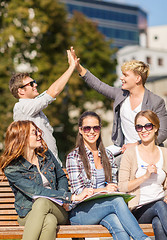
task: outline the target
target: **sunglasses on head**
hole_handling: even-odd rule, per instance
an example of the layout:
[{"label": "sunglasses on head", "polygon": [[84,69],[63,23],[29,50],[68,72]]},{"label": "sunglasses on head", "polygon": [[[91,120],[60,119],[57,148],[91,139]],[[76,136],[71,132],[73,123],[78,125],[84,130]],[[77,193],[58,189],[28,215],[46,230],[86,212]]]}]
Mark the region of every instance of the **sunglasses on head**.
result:
[{"label": "sunglasses on head", "polygon": [[99,132],[101,128],[102,127],[98,125],[96,126],[85,126],[81,127],[84,132],[85,133],[89,133],[91,130],[92,128],[94,132]]},{"label": "sunglasses on head", "polygon": [[147,131],[151,131],[155,125],[152,124],[152,123],[148,123],[144,125],[144,126],[139,124],[135,125],[135,128],[137,132],[141,132],[143,129],[144,127]]},{"label": "sunglasses on head", "polygon": [[24,88],[25,86],[29,86],[33,87],[34,85],[35,83],[36,85],[36,80],[32,80],[34,81],[31,81],[28,83],[20,87],[20,88]]}]

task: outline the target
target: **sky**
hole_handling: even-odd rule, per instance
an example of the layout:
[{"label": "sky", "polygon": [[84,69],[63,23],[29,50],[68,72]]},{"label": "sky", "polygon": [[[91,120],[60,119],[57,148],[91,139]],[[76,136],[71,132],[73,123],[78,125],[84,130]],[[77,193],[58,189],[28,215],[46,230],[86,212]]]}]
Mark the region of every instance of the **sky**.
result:
[{"label": "sky", "polygon": [[138,6],[147,12],[148,20],[148,26],[154,26],[167,25],[167,0],[106,0],[104,1],[113,2],[122,3],[126,4],[130,4],[134,6]]}]

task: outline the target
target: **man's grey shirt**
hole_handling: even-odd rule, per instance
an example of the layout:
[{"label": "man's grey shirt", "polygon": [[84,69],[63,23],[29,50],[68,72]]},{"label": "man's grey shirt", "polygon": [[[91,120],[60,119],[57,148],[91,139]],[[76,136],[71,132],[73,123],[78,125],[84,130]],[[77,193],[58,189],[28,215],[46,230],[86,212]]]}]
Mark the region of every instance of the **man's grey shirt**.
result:
[{"label": "man's grey shirt", "polygon": [[[124,136],[122,132],[121,126],[120,109],[122,103],[129,95],[129,91],[118,88],[113,87],[101,81],[96,77],[89,71],[87,70],[86,74],[82,77],[87,84],[98,92],[104,95],[109,98],[114,100],[113,110],[114,114],[113,126],[112,133],[112,141],[113,141],[115,145],[122,147],[124,143]],[[166,109],[164,100],[162,98],[145,88],[144,98],[143,98],[141,110],[148,110],[148,109],[156,113],[159,118],[160,122],[160,128],[158,133],[158,137],[157,139],[159,144],[163,143],[167,138],[167,111]]]},{"label": "man's grey shirt", "polygon": [[44,109],[51,103],[56,99],[47,94],[46,91],[33,99],[19,99],[19,102],[16,103],[13,110],[13,117],[14,121],[23,120],[29,120],[34,122],[43,132],[43,138],[47,144],[49,149],[50,149],[58,161],[61,165],[62,167],[62,164],[58,156],[58,152],[55,139],[53,136],[53,129],[49,122],[48,118],[46,116],[42,111]]}]

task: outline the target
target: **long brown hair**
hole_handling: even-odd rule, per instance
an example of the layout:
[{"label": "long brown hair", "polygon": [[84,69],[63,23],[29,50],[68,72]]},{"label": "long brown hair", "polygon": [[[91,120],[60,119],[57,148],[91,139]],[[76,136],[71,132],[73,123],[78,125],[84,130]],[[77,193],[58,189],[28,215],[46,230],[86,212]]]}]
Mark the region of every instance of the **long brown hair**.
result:
[{"label": "long brown hair", "polygon": [[[112,181],[112,172],[111,165],[110,163],[104,147],[101,136],[101,132],[96,143],[97,149],[99,149],[101,153],[102,165],[104,169],[105,177],[105,181],[110,182]],[[76,147],[78,147],[80,156],[83,162],[84,168],[88,178],[89,179],[91,178],[90,165],[86,152],[85,148],[82,134],[79,133],[79,130],[78,133],[76,141]],[[85,111],[80,117],[78,122],[78,126],[81,127],[82,127],[83,121],[85,118],[90,117],[94,117],[99,120],[99,125],[101,125],[101,120],[99,116],[99,115],[94,112],[90,111]]]},{"label": "long brown hair", "polygon": [[[16,159],[21,156],[24,156],[24,151],[27,146],[30,133],[30,127],[31,123],[39,132],[42,132],[36,125],[34,122],[30,121],[26,120],[28,121],[16,121],[11,123],[8,128],[6,133],[5,142],[5,146],[4,151],[0,158],[0,167],[4,172],[4,168],[10,164],[12,160]],[[44,140],[43,140],[41,136],[42,146],[42,147],[35,149],[36,153],[37,154],[43,157],[44,160],[45,158],[45,153],[47,150],[48,149],[46,144]]]}]

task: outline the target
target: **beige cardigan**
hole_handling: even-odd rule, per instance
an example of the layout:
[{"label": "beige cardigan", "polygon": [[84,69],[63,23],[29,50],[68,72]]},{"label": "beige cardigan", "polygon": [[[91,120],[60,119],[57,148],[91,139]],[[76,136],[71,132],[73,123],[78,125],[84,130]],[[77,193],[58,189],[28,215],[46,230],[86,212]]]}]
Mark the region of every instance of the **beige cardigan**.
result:
[{"label": "beige cardigan", "polygon": [[[128,182],[131,180],[135,179],[135,174],[137,170],[138,166],[137,165],[137,159],[135,147],[129,147],[125,152],[122,157],[119,172],[119,182],[118,187],[119,185],[119,190],[123,192],[128,192]],[[131,193],[136,195],[136,197],[129,201],[128,205],[131,210],[134,208],[139,205],[140,187],[137,187],[137,188],[130,192]],[[167,148],[165,148],[161,147],[161,148],[163,155],[163,161],[164,159],[163,168],[164,171],[167,175]],[[167,176],[163,184],[165,192],[167,189]]]}]

